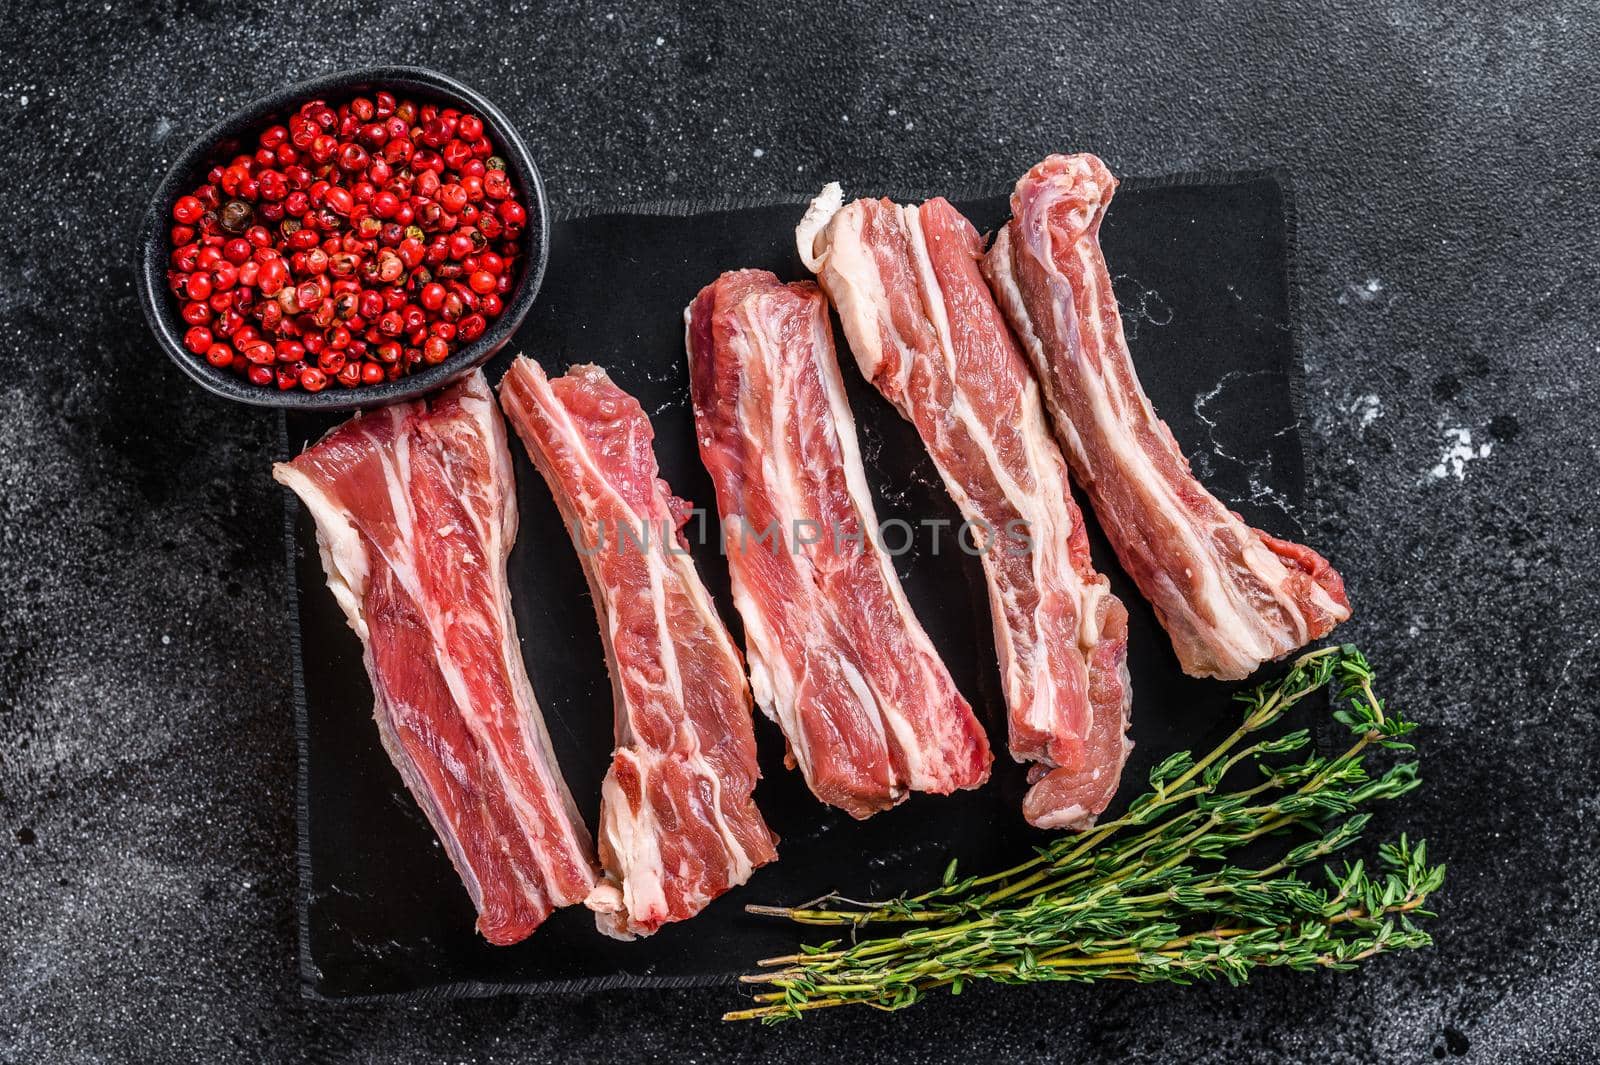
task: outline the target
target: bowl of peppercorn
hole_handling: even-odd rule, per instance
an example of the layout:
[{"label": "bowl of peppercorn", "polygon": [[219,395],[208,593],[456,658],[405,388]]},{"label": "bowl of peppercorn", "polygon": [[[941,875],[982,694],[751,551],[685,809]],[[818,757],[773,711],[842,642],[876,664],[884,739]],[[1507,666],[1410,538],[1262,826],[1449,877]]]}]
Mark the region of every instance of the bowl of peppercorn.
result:
[{"label": "bowl of peppercorn", "polygon": [[257,100],[207,131],[183,152],[159,186],[141,226],[138,269],[140,300],[157,341],[185,374],[215,395],[256,406],[327,411],[374,407],[421,396],[449,383],[489,359],[508,342],[533,305],[546,264],[550,226],[541,177],[525,145],[503,113],[473,89],[430,69],[397,66],[364,68],[304,81]]}]

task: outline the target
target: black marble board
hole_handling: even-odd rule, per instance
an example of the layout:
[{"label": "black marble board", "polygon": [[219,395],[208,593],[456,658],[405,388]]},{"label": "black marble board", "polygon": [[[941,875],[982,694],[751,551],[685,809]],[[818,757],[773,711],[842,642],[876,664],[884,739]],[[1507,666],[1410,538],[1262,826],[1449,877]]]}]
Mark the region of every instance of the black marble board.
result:
[{"label": "black marble board", "polygon": [[[317,996],[370,998],[730,983],[757,958],[794,949],[794,927],[743,913],[744,902],[800,902],[836,888],[856,897],[879,897],[928,883],[954,858],[973,870],[1012,863],[1045,837],[1020,821],[1023,771],[1004,755],[1005,726],[980,563],[945,540],[936,551],[924,519],[959,520],[912,428],[859,376],[840,336],[840,354],[881,522],[901,518],[919,531],[913,550],[897,561],[909,597],[960,686],[987,724],[998,758],[988,787],[951,797],[916,796],[863,823],[817,803],[783,762],[777,727],[757,717],[763,774],[756,800],[780,838],[780,858],[692,921],[628,944],[601,936],[581,906],[559,912],[522,945],[493,948],[474,933],[472,905],[440,847],[379,745],[358,643],[325,589],[309,516],[289,498],[289,571],[299,628],[296,685],[301,786],[301,967],[304,990]],[[1290,330],[1292,207],[1279,174],[1267,173],[1124,183],[1102,232],[1129,338],[1145,387],[1206,480],[1250,522],[1292,537],[1304,482],[1297,425],[1299,361]],[[576,362],[598,362],[651,413],[662,474],[680,496],[713,508],[712,487],[696,455],[682,344],[682,308],[723,269],[760,266],[788,279],[806,277],[792,245],[799,200],[755,206],[666,205],[564,220],[556,226],[545,288],[529,321],[487,372],[495,382],[516,351],[538,358],[553,374]],[[592,827],[612,737],[610,684],[582,570],[545,485],[513,439],[522,527],[508,567],[524,654],[566,778]],[[1148,768],[1176,749],[1207,744],[1233,725],[1228,686],[1183,677],[1153,616],[1119,568],[1089,515],[1094,558],[1129,609],[1134,749],[1113,813],[1141,789]],[[724,565],[713,538],[694,547],[698,566],[737,636]],[[1004,196],[957,201],[982,232],[1006,217]],[[286,453],[295,453],[333,422],[294,416],[286,422]]]}]

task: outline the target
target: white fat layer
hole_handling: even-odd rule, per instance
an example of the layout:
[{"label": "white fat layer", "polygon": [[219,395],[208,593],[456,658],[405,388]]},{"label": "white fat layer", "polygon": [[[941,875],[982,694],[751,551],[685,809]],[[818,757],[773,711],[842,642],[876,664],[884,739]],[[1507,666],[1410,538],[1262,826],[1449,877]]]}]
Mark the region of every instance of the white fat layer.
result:
[{"label": "white fat layer", "polygon": [[843,192],[840,182],[828,182],[811,202],[796,230],[797,249],[804,265],[815,274],[820,269],[825,253],[818,250],[818,239],[843,204]]},{"label": "white fat layer", "polygon": [[[790,534],[816,517],[803,507],[806,433],[824,434],[837,452],[849,502],[864,536],[861,546],[876,567],[914,653],[912,667],[921,675],[917,697],[936,702],[950,698],[954,688],[935,649],[913,613],[887,556],[873,534],[878,527],[851,414],[835,359],[825,301],[813,301],[808,344],[784,344],[769,326],[768,295],[750,293],[735,313],[739,326],[727,340],[727,355],[739,365],[738,424],[762,457],[760,468],[748,473],[762,484],[775,512],[796,575],[820,589],[824,578],[816,569],[817,555]],[[797,672],[811,656],[830,653],[850,688],[860,716],[874,729],[875,751],[887,750],[891,737],[905,769],[888,783],[895,798],[910,790],[950,790],[950,782],[943,772],[945,747],[942,734],[920,739],[910,715],[920,708],[903,705],[904,694],[883,689],[880,678],[863,674],[843,650],[824,637],[811,644],[798,662],[784,652],[762,605],[743,592],[744,557],[739,537],[750,533],[740,514],[729,514],[728,556],[737,589],[735,598],[745,622],[751,660],[769,670],[775,706],[768,711],[782,726],[801,772],[810,783],[819,769],[814,756],[839,757],[839,752],[811,752],[797,702],[800,682]],[[829,407],[824,423],[801,426],[791,401],[801,387],[798,378],[815,372]],[[796,610],[824,611],[853,608],[854,604],[833,604],[820,594]],[[946,733],[960,733],[960,724],[938,708],[924,717],[942,724]],[[813,623],[826,626],[825,617],[808,617]]]},{"label": "white fat layer", "polygon": [[310,478],[288,463],[276,463],[272,471],[274,479],[295,493],[311,513],[316,525],[319,552],[329,588],[352,629],[365,644],[370,633],[362,606],[370,574],[370,562],[360,535],[343,510],[326,495]]},{"label": "white fat layer", "polygon": [[[621,660],[614,651],[623,613],[606,605],[619,591],[607,583],[597,555],[583,555],[605,631],[605,646],[617,693],[618,741],[629,744],[613,756],[633,762],[647,790],[640,810],[632,811],[611,769],[602,787],[601,829],[616,867],[606,872],[619,886],[626,921],[616,912],[617,896],[611,892],[596,892],[585,902],[600,914],[596,923],[609,934],[625,935],[668,914],[668,891],[680,891],[694,907],[710,899],[692,883],[692,870],[666,870],[660,847],[666,833],[648,796],[648,782],[659,774],[655,768],[669,759],[686,762],[691,772],[711,783],[711,824],[725,852],[729,885],[743,884],[755,867],[726,817],[721,799],[722,782],[688,721],[677,634],[667,619],[668,598],[676,594],[691,606],[699,623],[692,638],[713,640],[725,660],[737,663],[737,653],[689,557],[668,549],[669,530],[658,517],[671,511],[658,481],[651,514],[635,513],[602,468],[583,435],[537,365],[520,359],[512,372],[520,375],[539,410],[536,416],[518,417],[519,427],[558,497],[562,494],[583,527],[590,527],[609,511],[627,510],[635,527],[651,530],[643,549],[615,555],[644,563],[655,624],[659,682],[638,662]],[[637,746],[630,722],[640,699],[662,707],[678,726],[678,737],[669,752]],[[571,477],[550,476],[565,471]]]},{"label": "white fat layer", "polygon": [[[535,761],[542,783],[559,797],[567,825],[572,827],[570,842],[587,856],[589,845],[584,824],[569,788],[558,767],[547,724],[534,695],[517,635],[516,621],[508,582],[500,579],[492,587],[505,623],[499,629],[501,655],[510,676],[525,734],[533,739],[540,757]],[[461,399],[463,409],[472,413],[472,427],[484,441],[494,473],[490,483],[499,503],[488,515],[499,517],[499,530],[483,523],[486,516],[468,508],[491,559],[498,560],[502,574],[518,530],[519,516],[515,495],[515,478],[505,425],[481,371],[468,379],[468,387]]]},{"label": "white fat layer", "polygon": [[[413,706],[393,700],[383,686],[374,683],[374,716],[382,745],[429,821],[466,888],[475,908],[481,911],[483,894],[476,872],[468,862],[459,838],[449,825],[433,797],[424,777],[408,753],[400,735],[403,725],[408,732],[426,734],[426,725]],[[465,769],[457,762],[450,759],[446,770],[458,780],[464,779]],[[529,885],[524,877],[514,874],[519,890],[528,895]],[[545,897],[542,891],[535,885],[530,898],[540,905]],[[372,662],[369,650],[364,647],[364,663],[372,676]]]},{"label": "white fat layer", "polygon": [[[1050,206],[1067,190],[1072,178],[1059,178],[1037,196],[1014,198],[1024,206],[1018,220],[1023,236],[1020,249],[1013,246],[1009,229],[1003,230],[989,259],[994,286],[1024,347],[1040,375],[1059,435],[1078,469],[1089,477],[1094,469],[1109,464],[1122,470],[1128,484],[1141,496],[1146,513],[1162,522],[1184,549],[1161,556],[1196,560],[1183,574],[1164,573],[1168,593],[1159,597],[1169,625],[1180,625],[1209,647],[1223,675],[1245,676],[1264,661],[1300,647],[1309,637],[1309,624],[1288,590],[1290,571],[1251,528],[1206,492],[1206,514],[1196,516],[1178,495],[1178,488],[1137,440],[1132,427],[1142,426],[1159,438],[1170,438],[1137,380],[1120,321],[1106,323],[1101,309],[1111,305],[1094,239],[1089,231],[1063,252],[1075,256],[1086,285],[1087,321],[1078,321],[1071,283],[1056,265],[1055,231],[1048,222]],[[1055,335],[1078,338],[1071,352],[1047,353],[1032,323],[1013,270],[1012,255],[1030,253],[1048,273]],[[1107,452],[1090,456],[1078,428],[1060,404],[1054,385],[1069,371],[1089,403],[1092,419]],[[1291,626],[1257,608],[1235,574],[1234,565],[1242,563],[1272,596]],[[1341,621],[1349,612],[1317,585],[1312,593],[1321,609]],[[1130,392],[1115,378],[1115,367],[1123,367],[1134,386]],[[1224,544],[1231,546],[1236,557],[1229,559]],[[1105,345],[1108,327],[1114,341]]]},{"label": "white fat layer", "polygon": [[[1106,591],[1104,582],[1088,587],[1068,556],[1068,542],[1073,531],[1059,500],[1070,498],[1064,463],[1046,428],[1036,386],[1030,379],[1022,388],[1019,430],[1026,447],[1023,463],[1013,466],[1003,458],[993,432],[963,388],[945,295],[936,277],[918,209],[907,206],[898,209],[907,232],[923,294],[923,305],[938,338],[945,376],[956,385],[946,415],[959,423],[978,448],[1010,505],[1028,525],[1035,547],[1029,557],[1042,605],[1049,594],[1064,594],[1070,601],[1079,625],[1077,640],[1080,652],[1092,649],[1099,641],[1097,606]],[[1068,709],[1060,705],[1057,678],[1083,668],[1080,662],[1052,659],[1050,642],[1007,630],[1003,641],[1009,653],[1001,659],[1004,685],[1011,711],[1038,732],[1058,732]],[[1002,585],[996,572],[997,554],[986,553],[984,560],[998,640],[1005,621],[1016,609],[1014,586]],[[963,515],[971,521],[983,517],[968,505],[963,506]],[[934,456],[948,487],[955,481]],[[908,374],[913,354],[908,352],[902,358]]]},{"label": "white fat layer", "polygon": [[[957,388],[941,419],[931,419],[933,437],[924,440],[951,497],[968,520],[983,518],[963,485],[940,458],[955,447],[939,424],[958,424],[977,446],[1015,512],[1029,523],[1035,547],[1031,561],[1040,595],[1066,595],[1076,610],[1079,649],[1087,653],[1098,641],[1101,598],[1110,593],[1104,580],[1089,585],[1071,564],[1069,545],[1071,529],[1057,500],[1070,499],[1064,463],[1047,429],[1036,387],[1028,385],[1021,399],[1021,430],[1026,442],[1020,467],[1010,468],[972,398],[959,389],[954,338],[946,312],[946,299],[936,277],[917,209],[902,207],[895,214],[908,241],[926,315],[937,337],[943,373]],[[882,376],[883,344],[895,342],[897,332],[886,318],[889,304],[881,271],[863,236],[863,207],[859,201],[834,211],[830,224],[813,238],[819,251],[813,268],[833,301],[862,371],[911,421],[920,398],[911,390],[910,373],[918,352],[902,344],[895,381]],[[1084,671],[1084,660],[1056,662],[1034,632],[1012,627],[1018,589],[1001,580],[993,557],[984,559],[999,664],[1013,727],[1022,722],[1050,734],[1072,726],[1059,700],[1058,678],[1067,670]],[[1128,712],[1125,665],[1123,716]]]},{"label": "white fat layer", "polygon": [[1067,806],[1051,810],[1042,816],[1036,817],[1030,822],[1036,828],[1050,830],[1058,829],[1069,830],[1081,830],[1092,826],[1094,818],[1082,804],[1072,804]]},{"label": "white fat layer", "polygon": [[744,582],[742,565],[737,564],[736,549],[742,538],[752,535],[741,515],[731,515],[724,521],[726,553],[729,560],[731,592],[737,609],[745,625],[747,640],[746,654],[753,699],[767,717],[777,723],[790,741],[791,751],[799,762],[803,755],[796,745],[803,743],[803,734],[798,733],[796,720],[791,712],[794,706],[793,677],[779,655],[777,669],[769,665],[764,648],[777,646],[777,636],[769,630],[765,613]]},{"label": "white fat layer", "polygon": [[[795,663],[783,650],[782,641],[760,600],[753,594],[745,578],[745,552],[774,550],[768,539],[757,543],[756,536],[782,535],[782,530],[753,529],[742,513],[724,517],[725,554],[728,559],[735,604],[744,624],[753,695],[765,714],[778,724],[788,743],[789,751],[809,785],[813,781],[818,755],[826,757],[828,752],[812,752],[801,717],[799,702],[800,677]],[[739,425],[762,425],[771,415],[754,400],[749,389],[741,387],[736,399]],[[731,338],[732,353],[746,371],[739,376],[745,381],[752,358],[748,337],[741,333]],[[762,479],[769,484],[777,478],[777,469],[770,448],[762,449]],[[790,519],[780,518],[780,525]]]},{"label": "white fat layer", "polygon": [[[825,304],[818,302],[813,319],[811,354],[829,406],[848,494],[865,538],[861,550],[870,556],[890,597],[896,614],[903,620],[902,628],[916,653],[916,664],[923,681],[917,689],[930,699],[942,700],[953,685],[934,645],[914,613],[890,559],[874,536],[879,524],[864,470],[855,424],[833,348],[831,330]],[[878,705],[890,730],[896,735],[906,767],[907,786],[914,791],[948,786],[937,763],[932,765],[908,718],[894,700],[878,695]],[[947,721],[946,715],[937,715],[936,720]],[[935,750],[945,750],[943,743],[938,743]]]},{"label": "white fat layer", "polygon": [[[850,341],[850,348],[863,375],[876,385],[883,358],[883,339],[879,326],[879,310],[888,306],[887,295],[870,249],[866,248],[861,235],[861,208],[858,201],[830,215],[826,225],[814,238],[815,254],[808,263],[824,285]],[[898,405],[900,400],[898,391],[889,398]]]},{"label": "white fat layer", "polygon": [[[370,560],[364,542],[345,511],[310,478],[289,463],[279,463],[273,467],[273,478],[296,493],[315,518],[319,552],[330,589],[350,625],[362,641],[364,665],[373,681],[374,718],[382,745],[440,839],[477,910],[482,910],[483,886],[466,856],[459,838],[435,800],[425,778],[413,760],[401,733],[425,735],[428,725],[412,704],[394,699],[385,685],[380,683],[368,643],[370,631],[363,607],[370,577]],[[459,782],[466,782],[469,771],[454,758],[439,751],[446,772]],[[518,889],[527,894],[526,880],[517,875]],[[530,897],[537,901],[543,898],[536,890]]]},{"label": "white fat layer", "polygon": [[[510,597],[503,580],[494,591],[501,616],[492,620],[476,613],[458,614],[452,604],[427,603],[422,595],[412,549],[395,572],[414,601],[423,606],[437,665],[463,718],[508,797],[545,885],[559,906],[581,902],[583,898],[553,891],[564,878],[560,867],[572,864],[573,855],[582,855],[581,864],[589,864],[587,842],[569,790],[555,767],[553,750],[512,633],[506,631]],[[506,527],[515,528],[515,518],[508,521],[497,511],[516,506],[508,487],[511,467],[503,433],[487,422],[498,417],[487,402],[488,388],[480,371],[467,381],[462,411],[471,416],[466,447],[479,443],[490,450],[494,477],[483,488],[491,494],[483,509],[465,506],[478,538],[456,548],[467,552],[471,542],[480,544],[487,557],[503,568],[511,545],[502,535]],[[505,709],[479,700],[455,658],[445,652],[445,633],[466,624],[480,629],[499,649],[503,669],[512,690],[516,728],[508,730],[489,714]],[[412,464],[410,435],[402,433],[385,461],[390,495],[397,515],[407,516],[401,527],[408,539],[419,532],[410,509]],[[520,779],[531,770],[545,795],[558,797],[569,816],[551,825]],[[481,393],[486,402],[473,407],[469,400],[474,393]],[[505,735],[510,731],[525,742],[506,744]],[[559,849],[548,844],[551,833],[561,838]],[[451,461],[447,451],[438,457],[441,464]],[[531,741],[537,751],[527,751],[526,741]]]},{"label": "white fat layer", "polygon": [[[377,678],[368,643],[370,632],[363,605],[370,577],[370,560],[364,542],[345,511],[310,478],[289,463],[274,464],[273,478],[295,493],[313,516],[320,556],[328,586],[351,627],[362,641],[364,662],[370,677]],[[482,910],[482,886],[457,837],[433,798],[423,774],[418,770],[399,734],[402,728],[414,733],[426,730],[417,711],[411,705],[392,699],[384,685],[373,679],[374,717],[382,744],[444,846],[476,909]],[[459,782],[467,779],[468,769],[452,758],[444,758],[446,771]]]},{"label": "white fat layer", "polygon": [[[539,883],[528,878],[518,862],[505,863],[522,893],[541,907],[581,901],[555,886],[565,879],[556,869],[590,866],[588,837],[565,782],[556,769],[549,738],[523,666],[504,579],[490,590],[499,608],[496,618],[458,612],[453,604],[431,602],[422,592],[416,564],[417,538],[429,531],[419,529],[411,508],[412,442],[403,425],[418,409],[404,403],[366,417],[390,419],[394,431],[389,446],[379,453],[396,541],[376,545],[391,575],[428,625],[435,664],[485,764],[507,798],[525,842],[539,869]],[[480,508],[462,500],[473,527],[468,537],[465,530],[431,531],[439,539],[461,538],[466,552],[474,542],[503,567],[516,526],[515,503],[508,490],[512,477],[504,430],[480,372],[457,387],[465,424],[454,428],[472,445],[486,448],[490,466],[489,482],[468,486],[490,496]],[[344,510],[295,468],[281,464],[273,474],[303,499],[317,521],[319,541],[329,585],[352,626],[365,641],[369,634],[363,606],[372,566],[363,540]],[[465,680],[459,664],[445,653],[444,633],[463,624],[501,630],[494,635],[512,695],[514,723],[491,722]],[[443,823],[423,781],[399,740],[400,729],[423,735],[428,730],[413,706],[390,699],[368,658],[369,673],[373,676],[380,732],[391,757],[429,815],[477,904],[482,891],[466,864],[454,835]],[[561,823],[551,824],[528,797],[525,775],[531,770],[540,788],[566,811]],[[447,761],[446,769],[460,782],[470,783],[471,768]],[[448,447],[432,457],[449,470],[456,458]],[[503,854],[509,854],[510,840],[496,841]]]},{"label": "white fat layer", "polygon": [[[617,782],[614,769],[609,771],[602,785],[601,830],[621,871],[620,897],[616,896],[617,888],[602,896],[592,895],[588,905],[596,911],[597,927],[616,938],[633,938],[627,927],[629,923],[659,922],[670,912],[660,842],[663,830],[657,819],[654,805],[647,799],[635,810]],[[635,750],[618,750],[614,759],[632,761],[639,780],[648,781],[652,774],[652,765]]]},{"label": "white fat layer", "polygon": [[[741,331],[740,357],[745,369],[740,380],[750,381],[753,376],[768,380],[771,386],[765,392],[766,412],[759,411],[753,389],[740,389],[741,424],[762,427],[762,480],[768,485],[785,550],[801,578],[815,589],[819,582],[812,553],[795,544],[796,532],[816,516],[800,507],[807,494],[801,467],[804,461],[799,452],[802,441],[792,405],[794,389],[786,381],[793,368],[765,330],[755,327]],[[835,660],[850,687],[862,719],[872,725],[874,750],[887,750],[888,743],[880,700],[845,655]],[[825,643],[813,649],[820,655],[831,651]],[[811,767],[805,765],[809,782]]]}]

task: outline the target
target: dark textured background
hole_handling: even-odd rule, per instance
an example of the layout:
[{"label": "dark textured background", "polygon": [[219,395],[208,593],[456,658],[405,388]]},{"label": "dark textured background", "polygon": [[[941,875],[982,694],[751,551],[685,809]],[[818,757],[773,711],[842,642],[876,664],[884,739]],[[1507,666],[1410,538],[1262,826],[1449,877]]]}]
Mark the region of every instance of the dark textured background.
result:
[{"label": "dark textured background", "polygon": [[[1594,103],[1600,17],[1588,3],[1453,13],[1421,3],[1252,6],[1250,13],[1159,12],[1116,2],[1052,13],[1033,5],[948,4],[900,17],[871,4],[826,13],[786,4],[499,11],[443,4],[329,2],[306,14],[279,3],[100,5],[59,12],[11,3],[0,21],[0,191],[11,250],[0,263],[0,825],[0,1058],[7,1062],[293,1060],[1018,1060],[1057,1054],[1068,1060],[1593,1060],[1600,1032],[1595,777],[1600,538],[1594,521],[1600,201]],[[246,99],[292,78],[377,59],[424,62],[480,86],[522,125],[559,205],[803,191],[835,176],[854,189],[995,190],[1049,149],[1091,148],[1129,175],[1286,163],[1299,185],[1299,337],[1307,359],[1306,447],[1313,483],[1312,541],[1340,563],[1360,611],[1346,631],[1369,651],[1393,697],[1424,722],[1425,789],[1379,818],[1386,832],[1413,826],[1452,864],[1433,952],[1380,960],[1354,975],[1266,975],[1248,987],[979,989],[896,1016],[840,1013],[773,1030],[722,1026],[714,1017],[739,998],[725,991],[469,1001],[399,1009],[313,1005],[298,998],[295,957],[291,731],[278,492],[266,476],[275,423],[200,395],[146,338],[128,275],[130,230],[147,192],[184,139]]]}]

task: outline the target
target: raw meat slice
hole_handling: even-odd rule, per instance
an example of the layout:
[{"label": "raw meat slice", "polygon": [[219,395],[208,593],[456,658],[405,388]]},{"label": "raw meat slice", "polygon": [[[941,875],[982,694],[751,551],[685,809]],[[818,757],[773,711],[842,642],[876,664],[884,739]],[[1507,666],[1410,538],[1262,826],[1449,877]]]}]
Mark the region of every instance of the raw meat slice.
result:
[{"label": "raw meat slice", "polygon": [[584,901],[597,880],[592,843],[557,767],[546,729],[525,672],[506,583],[505,564],[517,527],[513,477],[503,424],[481,372],[427,401],[399,404],[349,419],[291,462],[274,465],[273,476],[299,496],[316,520],[320,553],[330,588],[361,641],[375,697],[375,716],[384,746],[454,863],[478,911],[477,929],[493,944],[523,940],[557,907]]},{"label": "raw meat slice", "polygon": [[986,782],[992,760],[986,736],[914,614],[877,536],[878,526],[835,356],[826,300],[813,283],[784,284],[765,270],[730,272],[702,290],[685,313],[692,394],[701,455],[715,483],[735,601],[743,619],[756,703],[782,727],[794,759],[816,797],[861,819],[889,807],[914,790],[944,794]]},{"label": "raw meat slice", "polygon": [[607,878],[588,900],[601,930],[620,938],[651,934],[663,924],[692,917],[717,896],[748,879],[754,869],[776,858],[776,842],[751,798],[759,773],[743,662],[700,579],[679,531],[690,510],[658,476],[651,425],[639,404],[596,366],[578,366],[552,381],[535,362],[519,357],[500,384],[500,396],[507,415],[551,489],[579,549],[600,625],[614,692],[616,745],[602,791],[600,856]]},{"label": "raw meat slice", "polygon": [[1066,465],[1044,419],[1038,389],[979,273],[980,241],[970,223],[942,198],[914,207],[863,199],[842,207],[842,191],[833,183],[813,203],[796,234],[801,255],[834,302],[862,373],[916,426],[950,493],[985,549],[983,557],[1014,758],[1033,764],[1023,814],[1038,827],[1088,827],[1114,796],[1130,744],[1125,739],[1131,696],[1126,663],[1126,611],[1092,565],[1081,514],[1070,496]]},{"label": "raw meat slice", "polygon": [[1242,680],[1266,660],[1282,657],[1327,633],[1351,614],[1341,578],[1318,553],[1251,528],[1200,485],[1167,425],[1158,418],[1140,383],[1127,346],[1110,277],[1098,242],[1099,227],[1118,183],[1098,157],[1051,155],[1018,181],[1011,201],[1014,217],[998,236],[984,266],[993,288],[1040,376],[1046,401],[1077,480],[1086,492],[1119,558],[1166,627],[1185,673]]}]

